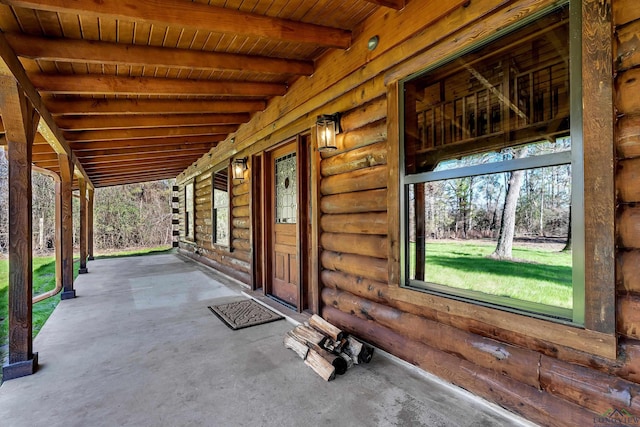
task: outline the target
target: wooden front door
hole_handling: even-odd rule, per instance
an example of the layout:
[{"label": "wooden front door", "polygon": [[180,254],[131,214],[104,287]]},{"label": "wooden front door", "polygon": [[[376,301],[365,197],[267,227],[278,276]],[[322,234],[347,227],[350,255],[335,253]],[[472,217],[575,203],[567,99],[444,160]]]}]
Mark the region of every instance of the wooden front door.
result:
[{"label": "wooden front door", "polygon": [[299,160],[296,141],[271,152],[269,156],[269,202],[268,222],[270,246],[267,253],[270,273],[270,285],[266,293],[298,309],[300,300],[300,279],[301,268],[299,260],[300,247],[299,240],[299,216],[298,212],[299,194],[298,176]]}]

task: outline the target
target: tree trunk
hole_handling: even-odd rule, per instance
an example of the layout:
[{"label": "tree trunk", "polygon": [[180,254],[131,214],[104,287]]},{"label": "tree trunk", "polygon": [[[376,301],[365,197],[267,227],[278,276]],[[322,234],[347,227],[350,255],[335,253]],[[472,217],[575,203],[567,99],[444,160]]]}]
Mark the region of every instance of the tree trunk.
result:
[{"label": "tree trunk", "polygon": [[572,237],[571,239],[572,231],[572,217],[571,206],[570,204],[568,223],[568,229],[566,242],[565,246],[562,250],[563,252],[567,251],[571,251],[572,247]]},{"label": "tree trunk", "polygon": [[[520,170],[511,172],[503,210],[502,214],[502,218],[498,241],[495,251],[491,255],[492,258],[503,259],[508,259],[512,258],[512,248],[515,231],[515,219],[516,209],[523,180],[524,175],[524,171]],[[515,159],[524,157],[526,154],[526,148],[515,151],[513,157]]]}]

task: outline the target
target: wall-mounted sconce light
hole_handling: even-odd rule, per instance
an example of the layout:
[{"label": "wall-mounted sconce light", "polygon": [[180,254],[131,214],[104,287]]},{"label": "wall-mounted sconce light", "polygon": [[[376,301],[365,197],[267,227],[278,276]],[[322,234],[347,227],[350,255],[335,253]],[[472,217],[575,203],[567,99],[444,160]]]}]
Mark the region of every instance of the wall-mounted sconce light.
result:
[{"label": "wall-mounted sconce light", "polygon": [[234,160],[233,167],[233,179],[245,180],[244,179],[244,173],[247,169],[247,163],[248,159],[249,158],[246,157],[242,158],[238,158]]},{"label": "wall-mounted sconce light", "polygon": [[336,136],[340,131],[340,113],[330,115],[322,115],[318,116],[316,122],[317,136],[318,150],[321,151],[337,150],[336,140]]}]

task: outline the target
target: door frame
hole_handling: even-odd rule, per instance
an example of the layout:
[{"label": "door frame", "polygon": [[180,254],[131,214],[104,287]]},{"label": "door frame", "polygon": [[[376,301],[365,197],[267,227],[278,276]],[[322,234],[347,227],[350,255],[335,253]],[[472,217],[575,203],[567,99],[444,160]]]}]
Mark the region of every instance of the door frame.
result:
[{"label": "door frame", "polygon": [[311,172],[309,160],[310,134],[306,133],[290,138],[254,157],[256,160],[260,159],[261,164],[254,176],[256,183],[253,196],[259,205],[259,209],[253,210],[254,239],[256,251],[254,255],[254,288],[262,287],[264,295],[271,296],[271,279],[273,275],[273,229],[275,213],[273,187],[273,152],[289,144],[295,144],[297,163],[297,198],[296,227],[298,271],[298,303],[295,311],[301,312],[309,307],[310,292],[309,281],[309,231],[311,225],[309,221],[310,182]]}]

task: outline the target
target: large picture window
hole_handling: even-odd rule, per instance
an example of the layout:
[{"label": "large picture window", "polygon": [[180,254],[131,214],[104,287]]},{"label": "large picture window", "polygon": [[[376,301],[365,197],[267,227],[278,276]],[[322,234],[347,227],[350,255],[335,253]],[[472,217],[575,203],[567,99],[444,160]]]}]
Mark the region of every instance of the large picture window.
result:
[{"label": "large picture window", "polygon": [[230,204],[229,179],[229,175],[228,166],[212,174],[212,186],[213,190],[212,199],[212,216],[213,222],[212,243],[223,246],[229,246],[229,242],[230,224],[229,220],[230,216],[229,208]]},{"label": "large picture window", "polygon": [[581,143],[571,133],[569,11],[566,5],[537,18],[445,63],[403,81],[403,175],[402,276],[404,286],[514,311],[576,323],[583,322],[584,285],[576,255],[581,252],[582,240],[571,238],[582,225],[582,169],[572,165],[581,152]]}]

